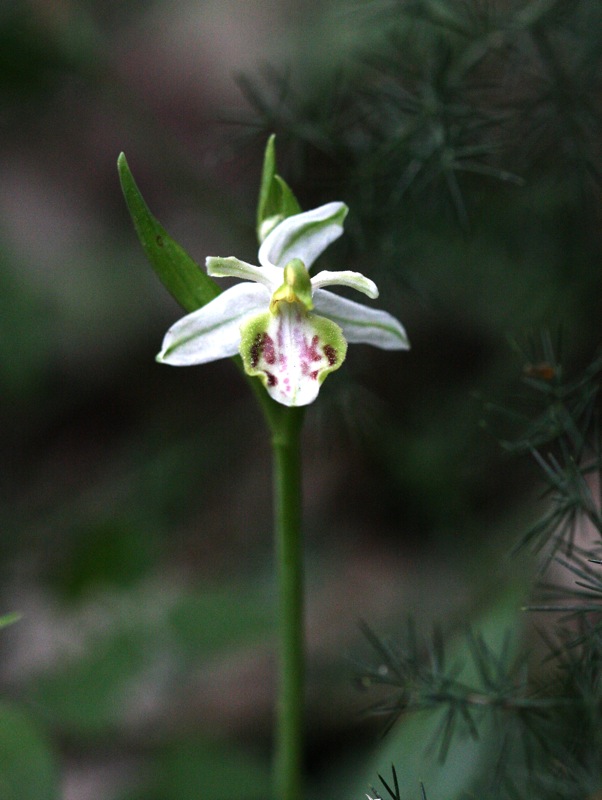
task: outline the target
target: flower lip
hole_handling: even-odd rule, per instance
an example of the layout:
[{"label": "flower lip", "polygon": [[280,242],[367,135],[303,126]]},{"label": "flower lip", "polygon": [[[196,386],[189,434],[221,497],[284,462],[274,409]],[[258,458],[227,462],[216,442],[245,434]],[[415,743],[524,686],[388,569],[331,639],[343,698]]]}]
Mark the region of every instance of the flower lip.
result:
[{"label": "flower lip", "polygon": [[339,368],[344,361],[347,345],[339,325],[326,318],[305,311],[301,303],[281,301],[275,314],[269,311],[252,318],[241,327],[241,343],[240,350],[246,372],[260,378],[271,397],[280,403],[289,406],[301,406],[309,404],[316,398],[322,383],[329,373]]}]

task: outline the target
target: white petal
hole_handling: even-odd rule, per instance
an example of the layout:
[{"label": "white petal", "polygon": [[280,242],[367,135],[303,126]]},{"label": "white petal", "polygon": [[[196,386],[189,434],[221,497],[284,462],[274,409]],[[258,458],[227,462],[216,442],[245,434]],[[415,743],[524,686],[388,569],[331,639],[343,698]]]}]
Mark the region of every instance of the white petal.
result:
[{"label": "white petal", "polygon": [[205,363],[238,354],[240,339],[240,327],[243,322],[267,308],[270,300],[270,293],[262,286],[257,284],[241,283],[228,289],[202,308],[182,318],[169,329],[164,338],[161,351],[157,357],[157,361],[176,366],[186,366]]},{"label": "white petal", "polygon": [[371,280],[360,273],[346,270],[347,271],[322,271],[315,275],[311,280],[311,284],[314,289],[319,289],[331,285],[338,285],[347,286],[363,293],[372,299],[376,299],[379,294],[376,284]]},{"label": "white petal", "polygon": [[402,350],[409,349],[409,342],[404,328],[398,320],[386,311],[371,308],[323,290],[317,290],[313,296],[315,310],[340,326],[346,339],[350,343],[366,343],[387,350]]},{"label": "white petal", "polygon": [[338,238],[343,233],[343,223],[348,211],[347,206],[340,202],[332,202],[312,210],[288,217],[270,232],[260,247],[258,256],[260,264],[265,267],[272,265],[283,268],[292,258],[299,258],[308,269],[329,244]]},{"label": "white petal", "polygon": [[242,261],[234,257],[220,258],[222,257],[208,257],[206,260],[207,271],[210,276],[217,277],[234,277],[264,285],[272,292],[282,284],[282,270],[276,267],[269,266],[265,267],[258,267]]}]

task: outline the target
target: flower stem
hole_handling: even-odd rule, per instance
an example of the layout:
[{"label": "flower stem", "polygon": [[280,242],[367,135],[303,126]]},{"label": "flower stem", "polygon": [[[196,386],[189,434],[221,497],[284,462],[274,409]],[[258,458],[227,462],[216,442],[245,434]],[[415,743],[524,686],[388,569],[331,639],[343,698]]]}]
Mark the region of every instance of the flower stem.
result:
[{"label": "flower stem", "polygon": [[272,438],[274,473],[274,497],[276,552],[278,569],[280,654],[279,661],[275,765],[275,799],[280,800],[301,800],[304,720],[304,699],[303,567],[301,527],[301,468],[300,439],[303,417],[302,409],[289,408],[272,427]]}]

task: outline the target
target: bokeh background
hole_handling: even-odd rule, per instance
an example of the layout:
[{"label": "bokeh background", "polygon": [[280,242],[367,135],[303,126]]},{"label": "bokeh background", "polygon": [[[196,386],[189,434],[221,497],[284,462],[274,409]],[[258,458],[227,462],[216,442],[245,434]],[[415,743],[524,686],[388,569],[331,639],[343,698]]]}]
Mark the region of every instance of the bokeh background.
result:
[{"label": "bokeh background", "polygon": [[307,417],[304,458],[309,669],[308,796],[363,797],[383,723],[362,712],[374,700],[355,685],[356,664],[372,657],[357,620],[393,636],[411,614],[424,626],[474,618],[508,602],[508,585],[528,593],[529,564],[503,557],[533,513],[537,474],[527,460],[507,459],[497,440],[509,434],[508,420],[494,410],[514,403],[522,372],[561,353],[565,369],[577,371],[592,357],[600,338],[601,10],[595,0],[411,0],[383,2],[268,0],[106,0],[4,0],[0,6],[0,493],[0,611],[22,613],[20,621],[0,632],[0,796],[16,800],[243,800],[268,798],[274,671],[274,583],[271,531],[269,451],[260,413],[229,361],[180,371],[153,362],[164,332],[182,313],[146,264],[120,192],[115,161],[122,150],[153,213],[200,265],[208,254],[255,260],[254,216],[263,148],[270,132],[277,133],[278,167],[306,209],[334,199],[349,203],[348,234],[324,255],[323,267],[358,269],[378,281],[381,305],[405,322],[413,347],[408,354],[391,354],[354,346],[344,369],[329,379]]}]

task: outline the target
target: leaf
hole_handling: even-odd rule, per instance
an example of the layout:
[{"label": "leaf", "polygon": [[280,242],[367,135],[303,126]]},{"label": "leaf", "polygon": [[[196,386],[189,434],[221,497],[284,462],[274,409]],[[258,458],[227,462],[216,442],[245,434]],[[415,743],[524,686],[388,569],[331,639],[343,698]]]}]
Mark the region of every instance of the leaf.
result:
[{"label": "leaf", "polygon": [[21,619],[22,615],[20,612],[10,612],[0,617],[0,628],[2,628],[13,624]]},{"label": "leaf", "polygon": [[25,714],[16,708],[5,703],[0,703],[0,797],[4,800],[58,800],[57,770],[52,753],[41,732]]},{"label": "leaf", "polygon": [[269,794],[270,778],[270,767],[268,762],[242,749],[202,738],[197,737],[175,743],[153,754],[152,762],[149,766],[150,778],[148,785],[127,795],[127,800],[197,800],[204,797],[213,800],[263,800]]},{"label": "leaf", "polygon": [[[163,663],[165,643],[169,641],[173,688],[206,659],[219,658],[231,649],[254,646],[271,635],[274,627],[273,598],[261,585],[245,587],[228,585],[222,587],[206,588],[167,602],[150,600],[147,589],[142,585],[122,594],[130,613],[111,618],[107,614],[102,631],[94,628],[83,634],[80,654],[71,655],[32,679],[27,688],[27,695],[44,718],[76,737],[105,735],[119,730],[131,706],[132,689],[151,672],[157,663]],[[154,612],[149,608],[155,601]]]},{"label": "leaf", "polygon": [[292,191],[283,178],[276,173],[275,133],[269,137],[266,147],[263,166],[257,212],[257,233],[259,244],[263,241],[272,229],[280,222],[289,217],[301,212],[301,208]]},{"label": "leaf", "polygon": [[55,672],[45,672],[33,681],[29,688],[29,695],[46,718],[79,736],[97,735],[118,729],[122,722],[127,699],[132,687],[148,667],[149,651],[149,634],[140,628],[131,631],[120,630],[113,633],[104,641],[99,637],[98,641],[90,643],[90,650],[78,660],[72,659],[63,663]]},{"label": "leaf", "polygon": [[184,657],[198,667],[199,660],[213,654],[265,640],[272,632],[275,624],[272,596],[266,594],[261,586],[235,587],[228,585],[190,594],[182,598],[172,606],[167,616],[170,633]]},{"label": "leaf", "polygon": [[205,305],[221,293],[220,287],[203,271],[176,241],[171,238],[149,210],[132,176],[124,154],[122,152],[118,159],[118,168],[122,190],[139,239],[149,260],[155,271],[169,292],[186,311],[193,311]]}]

